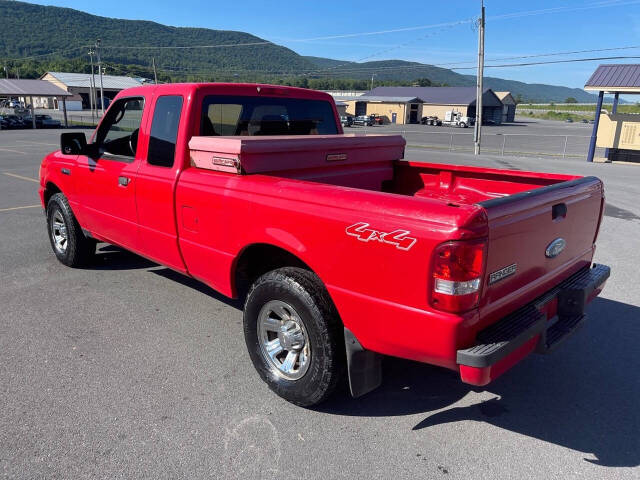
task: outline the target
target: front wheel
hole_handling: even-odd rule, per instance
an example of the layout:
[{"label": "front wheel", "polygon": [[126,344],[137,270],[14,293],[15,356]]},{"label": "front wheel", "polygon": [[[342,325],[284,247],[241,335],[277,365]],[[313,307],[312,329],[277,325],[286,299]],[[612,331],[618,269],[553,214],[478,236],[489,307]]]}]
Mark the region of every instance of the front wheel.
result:
[{"label": "front wheel", "polygon": [[252,361],[260,376],[274,392],[291,403],[302,406],[314,406],[329,397],[341,378],[345,367],[343,331],[339,317],[323,285],[316,275],[304,269],[289,267],[268,272],[259,278],[250,289],[244,308],[244,331],[246,344]]},{"label": "front wheel", "polygon": [[47,223],[49,239],[53,250],[58,260],[62,263],[71,267],[77,267],[85,265],[95,253],[96,241],[92,239],[85,237],[73,213],[65,196],[61,193],[57,193],[50,198],[47,205]]}]

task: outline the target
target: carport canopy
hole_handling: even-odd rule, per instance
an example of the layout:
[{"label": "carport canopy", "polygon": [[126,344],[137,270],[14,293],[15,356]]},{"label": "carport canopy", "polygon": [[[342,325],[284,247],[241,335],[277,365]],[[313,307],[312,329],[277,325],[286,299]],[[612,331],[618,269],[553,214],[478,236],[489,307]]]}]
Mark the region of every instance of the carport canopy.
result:
[{"label": "carport canopy", "polygon": [[594,158],[600,114],[601,114],[604,95],[605,93],[614,94],[614,98],[611,113],[616,113],[620,93],[627,94],[640,94],[640,64],[606,64],[598,66],[585,85],[584,90],[589,91],[598,91],[598,97],[593,128],[588,152],[587,161],[592,162]]},{"label": "carport canopy", "polygon": [[17,97],[31,97],[31,114],[34,129],[36,126],[32,97],[57,97],[62,99],[64,116],[65,127],[69,126],[68,125],[66,107],[66,98],[74,95],[47,81],[31,79],[0,79],[0,96]]}]

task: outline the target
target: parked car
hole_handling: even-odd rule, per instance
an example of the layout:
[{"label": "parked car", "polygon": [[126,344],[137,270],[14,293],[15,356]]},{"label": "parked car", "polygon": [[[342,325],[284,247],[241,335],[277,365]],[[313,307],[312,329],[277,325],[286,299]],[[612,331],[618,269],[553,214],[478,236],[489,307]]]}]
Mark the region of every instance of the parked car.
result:
[{"label": "parked car", "polygon": [[588,124],[588,120],[587,119],[583,119],[582,118],[581,123]]},{"label": "parked car", "polygon": [[9,127],[9,121],[2,115],[0,115],[0,129],[8,129]]},{"label": "parked car", "polygon": [[361,116],[356,116],[353,121],[354,126],[355,125],[366,126],[373,126],[374,124],[374,119],[372,116],[368,115],[359,115]]},{"label": "parked car", "polygon": [[442,120],[441,120],[436,116],[424,116],[426,117],[422,117],[420,123],[424,125],[441,126],[442,124]]},{"label": "parked car", "polygon": [[11,99],[8,104],[9,108],[25,108],[25,103],[16,99]]},{"label": "parked car", "polygon": [[[50,115],[42,114],[35,114],[35,120],[36,128],[42,128],[40,129],[49,128],[60,128],[62,123],[58,120],[53,119]],[[24,127],[27,128],[33,128],[32,116],[28,115],[28,116],[23,117]]]},{"label": "parked car", "polygon": [[17,115],[12,114],[10,115],[6,115],[5,117],[8,121],[9,122],[9,126],[8,128],[14,129],[18,129],[25,128],[25,123],[23,120],[23,118]]},{"label": "parked car", "polygon": [[54,119],[48,115],[36,115],[36,124],[37,128],[61,128],[61,121]]},{"label": "parked car", "polygon": [[353,116],[347,115],[342,115],[341,117],[340,115],[340,120],[343,127],[351,127],[353,124],[354,120]]},{"label": "parked car", "polygon": [[[276,86],[237,84],[165,84],[128,88],[117,95],[89,144],[83,131],[61,134],[61,149],[46,155],[40,167],[39,196],[46,213],[46,231],[54,255],[64,265],[75,267],[91,262],[98,241],[113,243],[203,282],[228,297],[244,299],[243,330],[249,355],[259,375],[274,392],[296,405],[312,406],[328,398],[346,371],[354,397],[375,389],[382,381],[381,354],[434,364],[457,372],[464,383],[484,387],[533,352],[546,354],[586,321],[585,306],[602,291],[611,269],[592,262],[604,207],[604,187],[595,177],[404,161],[405,141],[401,135],[344,136],[332,96],[321,92]],[[280,129],[267,128],[274,111],[283,112],[301,136],[275,136]],[[82,300],[71,280],[59,284],[59,293],[70,307]],[[237,105],[239,114],[222,119],[215,112],[227,104]],[[235,325],[226,324],[222,335],[239,334]]]},{"label": "parked car", "polygon": [[565,121],[565,123],[573,123],[573,119],[569,118],[568,117]]},{"label": "parked car", "polygon": [[377,114],[372,114],[371,116],[373,119],[374,124],[378,125],[382,125],[385,123],[385,119],[384,116]]}]

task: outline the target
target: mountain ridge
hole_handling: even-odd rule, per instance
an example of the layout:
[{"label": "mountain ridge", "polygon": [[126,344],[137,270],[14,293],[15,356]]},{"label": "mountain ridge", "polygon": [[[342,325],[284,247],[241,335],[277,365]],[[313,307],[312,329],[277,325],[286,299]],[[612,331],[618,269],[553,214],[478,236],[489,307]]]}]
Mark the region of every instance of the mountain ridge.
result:
[{"label": "mountain ridge", "polygon": [[[414,83],[436,85],[475,86],[475,75],[463,75],[441,67],[402,60],[384,60],[359,63],[322,57],[303,56],[290,49],[245,32],[189,27],[176,27],[145,20],[129,20],[98,16],[70,8],[38,5],[15,1],[0,0],[0,61],[15,75],[19,73],[22,78],[36,78],[48,70],[90,72],[88,49],[99,36],[102,42],[102,57],[108,73],[153,78],[151,63],[155,60],[160,81],[256,81],[294,85],[322,89],[368,89],[373,72],[376,85],[410,85]],[[515,97],[530,101],[562,101],[572,96],[581,102],[595,101],[595,96],[576,88],[541,84],[533,84],[485,76],[485,85],[496,90],[511,91]],[[190,47],[204,45],[209,48],[165,48],[170,47]]]}]

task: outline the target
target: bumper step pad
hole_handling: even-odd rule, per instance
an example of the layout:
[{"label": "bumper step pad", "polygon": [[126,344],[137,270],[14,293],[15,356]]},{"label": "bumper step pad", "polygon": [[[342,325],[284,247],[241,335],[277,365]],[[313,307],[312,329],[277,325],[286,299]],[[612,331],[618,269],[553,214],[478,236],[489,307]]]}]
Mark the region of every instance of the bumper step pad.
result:
[{"label": "bumper step pad", "polygon": [[[584,310],[590,297],[596,289],[600,288],[610,275],[610,267],[603,265],[595,265],[591,268],[586,268],[576,273],[542,296],[479,332],[477,336],[477,344],[469,348],[457,351],[457,364],[480,368],[489,367],[509,355],[535,336],[540,334],[541,338],[536,351],[540,353],[548,353],[586,321]],[[548,322],[545,314],[541,313],[540,307],[557,297],[558,301],[558,316],[556,321]]]},{"label": "bumper step pad", "polygon": [[527,305],[480,332],[477,337],[478,344],[470,348],[457,351],[457,363],[464,365],[482,368],[492,365],[544,330],[546,326],[546,317],[532,305]]}]

